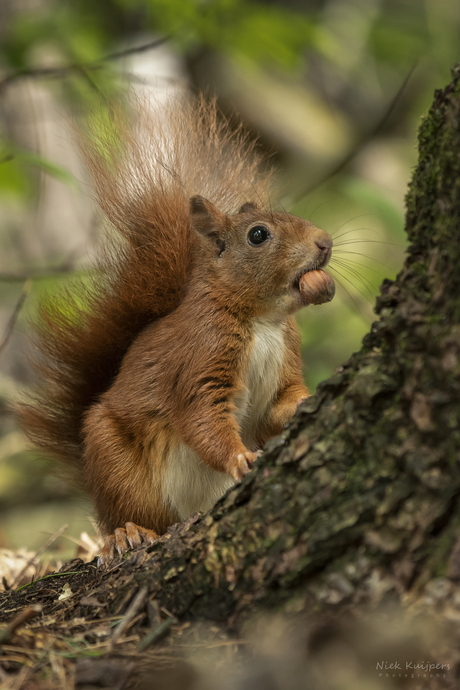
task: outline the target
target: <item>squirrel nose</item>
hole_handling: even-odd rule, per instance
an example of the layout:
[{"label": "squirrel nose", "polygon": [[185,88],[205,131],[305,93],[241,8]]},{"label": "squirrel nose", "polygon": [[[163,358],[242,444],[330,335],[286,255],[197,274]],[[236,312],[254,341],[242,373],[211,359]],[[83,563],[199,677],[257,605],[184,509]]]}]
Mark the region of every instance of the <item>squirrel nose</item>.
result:
[{"label": "squirrel nose", "polygon": [[331,236],[325,235],[320,238],[314,240],[316,245],[324,255],[326,257],[330,255],[332,250],[333,242]]}]

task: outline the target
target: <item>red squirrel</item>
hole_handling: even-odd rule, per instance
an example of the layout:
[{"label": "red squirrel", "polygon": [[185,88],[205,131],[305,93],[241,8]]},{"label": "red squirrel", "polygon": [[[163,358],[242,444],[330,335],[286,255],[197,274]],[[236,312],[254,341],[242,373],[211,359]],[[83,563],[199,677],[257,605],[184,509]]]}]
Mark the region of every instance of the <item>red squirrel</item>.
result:
[{"label": "red squirrel", "polygon": [[198,511],[208,511],[225,492],[248,473],[265,441],[280,433],[309,392],[303,381],[298,332],[292,314],[303,306],[329,301],[335,292],[332,278],[322,270],[331,257],[332,241],[329,235],[302,218],[270,209],[270,172],[240,129],[235,131],[218,115],[215,105],[202,100],[186,103],[173,102],[152,114],[140,108],[133,123],[118,114],[116,134],[82,135],[82,149],[93,178],[98,202],[111,224],[112,234],[92,278],[72,285],[60,299],[42,304],[38,327],[38,364],[42,376],[33,398],[19,405],[18,412],[26,433],[47,454],[75,468],[82,488],[93,498],[104,543],[100,564],[143,542],[152,542],[173,524]]}]

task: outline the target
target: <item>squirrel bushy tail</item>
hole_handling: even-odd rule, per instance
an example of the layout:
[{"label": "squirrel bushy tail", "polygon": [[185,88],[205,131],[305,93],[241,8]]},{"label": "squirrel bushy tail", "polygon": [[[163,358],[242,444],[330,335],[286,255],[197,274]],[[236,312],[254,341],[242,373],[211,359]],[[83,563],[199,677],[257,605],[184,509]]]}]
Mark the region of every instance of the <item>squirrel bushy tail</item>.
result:
[{"label": "squirrel bushy tail", "polygon": [[127,349],[147,324],[175,309],[183,295],[192,258],[192,238],[189,223],[189,198],[196,194],[202,195],[224,212],[233,214],[250,197],[262,205],[268,204],[270,173],[264,170],[262,160],[241,129],[233,130],[218,114],[215,103],[199,99],[193,102],[182,102],[176,99],[149,112],[148,107],[138,106],[132,120],[120,109],[111,114],[116,127],[96,128],[81,136],[81,149],[91,174],[98,203],[110,222],[110,230],[96,266],[88,278],[75,282],[55,299],[49,299],[41,306],[37,329],[35,367],[39,373],[39,385],[29,399],[16,406],[20,421],[30,439],[47,455],[71,465],[78,465],[82,457],[82,423],[85,413],[114,380]]}]

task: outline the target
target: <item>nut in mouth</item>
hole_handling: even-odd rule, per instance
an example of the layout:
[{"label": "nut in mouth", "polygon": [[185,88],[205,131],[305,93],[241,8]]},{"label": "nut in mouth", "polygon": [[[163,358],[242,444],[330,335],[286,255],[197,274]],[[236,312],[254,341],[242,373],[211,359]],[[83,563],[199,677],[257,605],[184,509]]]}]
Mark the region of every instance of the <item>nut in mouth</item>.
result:
[{"label": "nut in mouth", "polygon": [[307,271],[299,280],[299,291],[301,300],[304,305],[314,304],[315,305],[326,303],[332,300],[335,294],[335,283],[332,277],[322,269]]},{"label": "nut in mouth", "polygon": [[320,256],[315,262],[310,262],[302,267],[296,276],[291,286],[296,290],[300,290],[299,286],[301,278],[306,274],[313,271],[321,270],[329,263],[330,255],[326,256]]}]

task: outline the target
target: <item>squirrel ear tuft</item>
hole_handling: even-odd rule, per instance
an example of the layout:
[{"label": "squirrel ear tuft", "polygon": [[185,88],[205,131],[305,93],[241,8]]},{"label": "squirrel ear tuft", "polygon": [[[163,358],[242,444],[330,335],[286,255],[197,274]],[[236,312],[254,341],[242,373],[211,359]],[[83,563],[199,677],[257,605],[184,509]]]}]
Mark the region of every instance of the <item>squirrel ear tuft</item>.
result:
[{"label": "squirrel ear tuft", "polygon": [[209,215],[215,208],[212,203],[200,195],[196,195],[190,198],[190,215],[200,214]]},{"label": "squirrel ear tuft", "polygon": [[258,210],[261,208],[254,202],[246,202],[240,208],[238,213],[247,213],[253,211]]},{"label": "squirrel ear tuft", "polygon": [[226,216],[215,207],[210,201],[199,195],[196,195],[190,198],[190,223],[193,229],[202,235],[214,238],[218,236],[225,225]]}]

